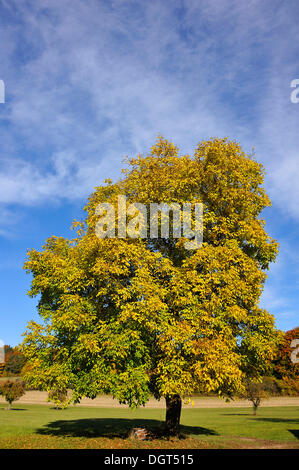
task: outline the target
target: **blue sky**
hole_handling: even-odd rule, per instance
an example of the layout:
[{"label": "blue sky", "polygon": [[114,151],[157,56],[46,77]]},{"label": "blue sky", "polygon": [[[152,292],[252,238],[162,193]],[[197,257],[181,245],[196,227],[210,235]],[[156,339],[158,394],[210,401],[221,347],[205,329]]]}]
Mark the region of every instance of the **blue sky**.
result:
[{"label": "blue sky", "polygon": [[299,76],[299,5],[297,0],[211,0],[207,1],[195,0],[38,0],[33,1],[0,0],[0,78],[6,85],[6,102],[0,105],[0,305],[1,324],[0,337],[6,344],[18,344],[29,320],[37,318],[36,301],[25,296],[30,284],[30,277],[22,269],[27,248],[39,249],[47,237],[53,235],[71,236],[70,228],[73,218],[80,219],[87,196],[107,177],[118,178],[124,157],[147,152],[159,133],[179,146],[182,153],[191,153],[200,140],[214,136],[227,136],[240,142],[246,152],[255,148],[255,158],[264,164],[267,170],[266,189],[274,205],[264,213],[268,232],[280,241],[280,253],[276,263],[271,266],[261,302],[262,306],[275,315],[277,327],[286,330],[298,326],[299,260],[299,105],[290,101],[290,82]]}]

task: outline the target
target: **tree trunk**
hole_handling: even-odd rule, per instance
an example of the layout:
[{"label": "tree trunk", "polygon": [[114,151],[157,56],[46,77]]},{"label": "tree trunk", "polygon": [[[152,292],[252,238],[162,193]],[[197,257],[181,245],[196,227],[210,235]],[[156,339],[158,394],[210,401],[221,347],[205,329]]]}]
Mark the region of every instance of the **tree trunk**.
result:
[{"label": "tree trunk", "polygon": [[181,414],[182,402],[181,397],[178,395],[169,396],[169,395],[165,397],[166,401],[166,413],[165,430],[167,435],[172,436],[178,436],[180,428],[180,418]]},{"label": "tree trunk", "polygon": [[253,401],[253,414],[256,415],[257,413],[258,407],[260,404],[260,399],[257,399]]},{"label": "tree trunk", "polygon": [[8,410],[11,410],[11,406],[12,402],[8,402]]},{"label": "tree trunk", "polygon": [[254,403],[253,406],[253,415],[256,415],[257,413],[258,408],[258,404]]}]

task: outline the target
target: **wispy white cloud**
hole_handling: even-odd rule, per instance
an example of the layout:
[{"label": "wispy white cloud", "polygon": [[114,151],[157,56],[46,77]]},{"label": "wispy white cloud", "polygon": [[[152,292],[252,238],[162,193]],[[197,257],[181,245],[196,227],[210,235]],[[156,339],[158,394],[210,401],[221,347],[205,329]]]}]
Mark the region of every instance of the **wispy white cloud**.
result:
[{"label": "wispy white cloud", "polygon": [[118,175],[124,155],[145,151],[151,145],[159,132],[174,140],[184,152],[191,152],[198,140],[215,135],[237,138],[248,152],[255,145],[258,159],[264,162],[268,171],[267,184],[274,203],[294,217],[299,217],[298,188],[295,182],[299,175],[297,160],[299,107],[291,103],[289,84],[296,74],[295,48],[299,34],[295,17],[289,12],[297,3],[284,4],[267,1],[201,1],[163,2],[159,0],[125,2],[121,1],[105,2],[74,0],[36,2],[32,1],[20,2],[2,2],[2,13],[8,16],[7,26],[3,26],[0,50],[7,73],[8,101],[1,110],[2,134],[0,203],[35,204],[58,198],[74,199],[84,197],[106,177]]},{"label": "wispy white cloud", "polygon": [[[18,236],[19,228],[18,224],[20,224],[23,218],[22,214],[20,210],[12,210],[8,208],[4,205],[0,204],[0,218],[1,222],[0,229],[0,236],[12,239]],[[3,267],[3,260],[1,260],[1,264]]]},{"label": "wispy white cloud", "polygon": [[[16,61],[16,74],[11,76],[10,99],[7,108],[7,152],[3,157],[2,175],[6,182],[0,191],[0,199],[4,202],[33,203],[42,202],[44,198],[63,197],[78,197],[71,187],[80,185],[80,196],[87,193],[107,175],[104,170],[118,172],[124,155],[143,151],[151,145],[159,132],[173,139],[187,151],[191,151],[201,137],[229,134],[235,120],[230,106],[218,102],[217,92],[218,82],[208,80],[212,65],[209,50],[210,39],[206,38],[198,44],[189,44],[180,28],[180,21],[173,8],[163,2],[136,2],[140,13],[136,14],[130,3],[114,2],[109,8],[105,3],[93,2],[86,3],[76,0],[72,2],[44,2],[42,7],[30,2],[23,4],[15,3],[16,10],[23,22],[15,34],[15,50],[22,48],[19,42],[24,40],[29,50],[23,61]],[[12,133],[23,143],[9,152],[9,143]],[[18,164],[21,168],[16,174],[14,169]],[[69,168],[66,172],[66,154]],[[11,61],[17,60],[12,52]],[[8,157],[11,163],[5,164]]]}]

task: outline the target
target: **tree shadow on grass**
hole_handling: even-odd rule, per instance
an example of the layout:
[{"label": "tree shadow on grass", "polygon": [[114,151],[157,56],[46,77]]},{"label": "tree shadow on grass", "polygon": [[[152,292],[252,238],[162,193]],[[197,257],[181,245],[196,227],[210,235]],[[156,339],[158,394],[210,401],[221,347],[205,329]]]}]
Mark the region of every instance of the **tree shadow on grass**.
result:
[{"label": "tree shadow on grass", "polygon": [[299,430],[287,430],[295,436],[295,438],[299,439]]},{"label": "tree shadow on grass", "polygon": [[28,411],[28,409],[18,408],[12,408],[9,410],[8,409],[7,407],[1,407],[0,409],[5,411]]},{"label": "tree shadow on grass", "polygon": [[222,413],[222,416],[237,416],[250,417],[254,418],[254,420],[267,422],[272,423],[284,423],[299,424],[299,419],[295,418],[273,418],[261,417],[257,415],[255,415],[251,412],[252,413]]},{"label": "tree shadow on grass", "polygon": [[297,418],[272,418],[262,417],[256,416],[256,419],[260,421],[270,422],[275,423],[286,423],[299,424],[299,419]]},{"label": "tree shadow on grass", "polygon": [[[153,433],[154,436],[161,437],[164,435],[164,422],[158,420],[148,419],[100,418],[94,419],[62,420],[52,421],[42,428],[36,430],[37,434],[47,435],[94,438],[97,437],[120,438],[127,438],[129,433],[132,428],[145,428]],[[180,429],[181,437],[187,437],[190,435],[217,435],[217,433],[210,429],[194,426],[189,426],[181,425]]]}]

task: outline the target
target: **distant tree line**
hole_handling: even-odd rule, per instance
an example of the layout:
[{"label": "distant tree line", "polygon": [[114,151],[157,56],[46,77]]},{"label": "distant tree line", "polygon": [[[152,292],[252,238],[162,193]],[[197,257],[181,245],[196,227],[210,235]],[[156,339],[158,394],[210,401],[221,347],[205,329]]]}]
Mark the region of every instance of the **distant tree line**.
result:
[{"label": "distant tree line", "polygon": [[299,326],[293,329],[281,334],[282,337],[278,347],[276,356],[272,364],[272,370],[270,375],[272,376],[280,394],[283,395],[299,395],[299,362],[293,362],[291,358],[292,353],[294,350],[291,346],[292,341],[295,339],[299,339]]},{"label": "distant tree line", "polygon": [[[294,339],[299,339],[299,326],[286,332],[279,331],[280,338],[276,353],[275,358],[269,365],[268,369],[268,373],[263,379],[263,381],[257,384],[247,383],[246,388],[248,391],[248,397],[254,395],[259,394],[265,396],[279,396],[283,395],[290,396],[299,396],[299,362],[293,363],[291,357],[292,351],[291,344]],[[12,347],[5,344],[5,364],[1,373],[0,370],[0,376],[5,377],[18,376],[22,376],[30,366],[23,354],[19,351],[18,347]],[[201,393],[200,389],[198,392]]]},{"label": "distant tree line", "polygon": [[26,362],[26,359],[22,353],[18,349],[18,347],[12,347],[8,345],[4,345],[5,357],[5,362],[0,370],[0,376],[4,377],[19,376],[22,374],[22,370]]}]

